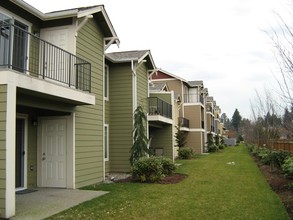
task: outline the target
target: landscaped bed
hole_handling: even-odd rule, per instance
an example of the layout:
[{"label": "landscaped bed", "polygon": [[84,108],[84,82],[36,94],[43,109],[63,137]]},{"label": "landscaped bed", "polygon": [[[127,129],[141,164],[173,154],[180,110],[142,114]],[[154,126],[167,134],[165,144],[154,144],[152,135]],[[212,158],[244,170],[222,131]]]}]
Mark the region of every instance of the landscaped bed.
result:
[{"label": "landscaped bed", "polygon": [[176,161],[182,164],[176,172],[188,175],[183,180],[175,184],[145,183],[131,182],[99,184],[87,187],[85,189],[110,191],[110,193],[101,197],[89,201],[52,217],[52,219],[267,219],[290,219],[278,195],[272,191],[269,185],[245,147],[243,146],[229,147],[222,151],[205,156],[201,156],[200,159],[184,160]]},{"label": "landscaped bed", "polygon": [[262,164],[259,159],[255,157],[255,161],[271,187],[273,191],[277,193],[285,207],[290,217],[290,219],[293,219],[293,179],[291,178],[286,178],[282,172],[281,171],[281,170],[275,167],[272,170],[272,167],[268,165]]}]

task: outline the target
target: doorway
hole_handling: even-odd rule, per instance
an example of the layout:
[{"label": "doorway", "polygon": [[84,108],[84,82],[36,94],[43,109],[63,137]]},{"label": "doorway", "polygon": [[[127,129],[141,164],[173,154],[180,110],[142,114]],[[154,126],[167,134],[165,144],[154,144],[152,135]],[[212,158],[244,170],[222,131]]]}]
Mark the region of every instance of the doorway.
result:
[{"label": "doorway", "polygon": [[15,154],[15,183],[16,191],[26,189],[27,185],[26,173],[27,173],[26,169],[27,165],[27,154],[26,150],[27,132],[27,121],[26,117],[17,117],[16,122],[16,127]]}]

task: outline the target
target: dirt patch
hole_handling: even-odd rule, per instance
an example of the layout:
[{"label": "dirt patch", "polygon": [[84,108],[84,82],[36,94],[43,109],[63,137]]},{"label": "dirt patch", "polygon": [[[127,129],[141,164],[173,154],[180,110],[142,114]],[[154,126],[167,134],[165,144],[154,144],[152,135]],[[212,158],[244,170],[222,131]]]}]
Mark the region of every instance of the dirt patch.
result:
[{"label": "dirt patch", "polygon": [[288,212],[290,219],[293,219],[293,179],[285,178],[281,170],[275,167],[272,168],[270,165],[266,165],[262,164],[258,158],[254,157],[254,159],[260,170],[262,172],[273,191],[277,193]]},{"label": "dirt patch", "polygon": [[[174,175],[167,176],[162,180],[156,183],[163,184],[175,184],[180,182],[186,178],[187,176],[188,175],[177,173],[172,174]],[[132,176],[128,176],[128,177],[122,179],[118,179],[114,180],[115,183],[119,183],[134,182],[138,182],[138,181],[133,179]]]}]

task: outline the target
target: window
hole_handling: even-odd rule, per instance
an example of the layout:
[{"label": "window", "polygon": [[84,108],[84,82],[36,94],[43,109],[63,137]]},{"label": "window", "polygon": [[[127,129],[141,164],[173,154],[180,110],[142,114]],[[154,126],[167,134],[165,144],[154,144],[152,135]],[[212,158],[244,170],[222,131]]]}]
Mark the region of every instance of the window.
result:
[{"label": "window", "polygon": [[109,99],[109,66],[107,65],[105,65],[104,72],[104,99],[107,100]]},{"label": "window", "polygon": [[28,46],[28,36],[27,29],[28,31],[28,26],[21,22],[17,20],[15,20],[1,12],[0,13],[0,66],[10,66],[14,69],[21,72],[25,72],[27,65],[27,58],[28,54],[27,50]]},{"label": "window", "polygon": [[104,157],[105,161],[108,161],[109,159],[109,128],[108,124],[105,124],[104,127]]}]

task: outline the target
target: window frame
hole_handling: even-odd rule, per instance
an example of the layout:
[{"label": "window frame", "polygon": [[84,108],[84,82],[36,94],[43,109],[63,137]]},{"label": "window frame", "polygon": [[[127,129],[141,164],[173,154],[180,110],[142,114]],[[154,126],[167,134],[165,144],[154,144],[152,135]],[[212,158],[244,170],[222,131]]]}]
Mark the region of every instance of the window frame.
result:
[{"label": "window frame", "polygon": [[104,147],[103,145],[104,153],[103,152],[104,159],[105,161],[109,161],[109,126],[108,124],[104,124]]}]

